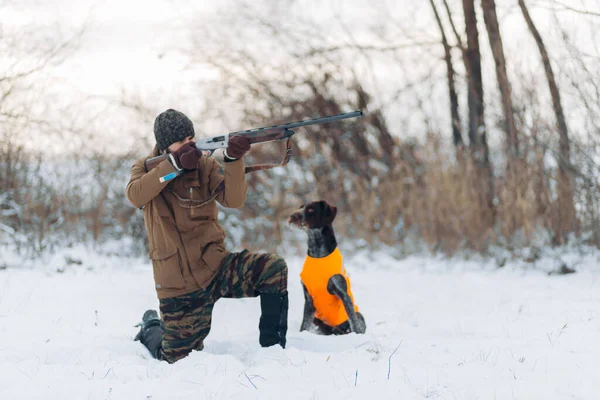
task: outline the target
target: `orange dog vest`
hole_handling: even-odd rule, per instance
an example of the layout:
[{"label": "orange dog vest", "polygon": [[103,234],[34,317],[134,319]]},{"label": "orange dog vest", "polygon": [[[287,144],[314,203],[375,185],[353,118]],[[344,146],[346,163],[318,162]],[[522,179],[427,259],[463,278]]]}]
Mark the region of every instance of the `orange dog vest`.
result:
[{"label": "orange dog vest", "polygon": [[342,274],[346,280],[348,288],[348,293],[354,305],[355,311],[359,311],[358,306],[354,303],[354,299],[351,290],[350,281],[343,264],[341,252],[336,248],[331,254],[323,258],[314,258],[307,255],[300,275],[301,279],[312,299],[315,309],[315,317],[333,327],[342,324],[348,320],[348,316],[340,299],[327,291],[327,285],[329,280],[334,274]]}]

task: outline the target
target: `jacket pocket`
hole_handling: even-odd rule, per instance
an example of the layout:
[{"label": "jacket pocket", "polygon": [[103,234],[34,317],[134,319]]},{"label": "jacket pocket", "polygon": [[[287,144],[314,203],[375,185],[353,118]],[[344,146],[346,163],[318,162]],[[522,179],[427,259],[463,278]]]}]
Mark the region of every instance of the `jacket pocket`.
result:
[{"label": "jacket pocket", "polygon": [[190,207],[188,211],[189,218],[194,221],[208,221],[214,219],[214,206],[210,202],[203,206],[196,207],[202,202],[208,198],[208,185],[203,185],[197,180],[190,180],[184,183],[184,189],[186,193],[184,197],[189,200],[189,205]]},{"label": "jacket pocket", "polygon": [[211,271],[218,271],[222,262],[226,255],[225,250],[223,246],[217,243],[209,243],[204,250],[201,257],[203,261]]},{"label": "jacket pocket", "polygon": [[152,261],[156,290],[165,289],[183,289],[185,286],[185,281],[182,275],[181,270],[179,257],[177,249],[171,250],[167,250],[155,249],[150,252],[150,257]]}]

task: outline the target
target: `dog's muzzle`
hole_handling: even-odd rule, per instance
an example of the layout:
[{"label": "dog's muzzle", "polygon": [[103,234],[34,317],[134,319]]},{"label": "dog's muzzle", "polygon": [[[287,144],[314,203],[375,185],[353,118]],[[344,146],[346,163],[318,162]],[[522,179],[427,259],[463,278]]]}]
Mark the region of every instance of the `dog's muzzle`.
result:
[{"label": "dog's muzzle", "polygon": [[288,224],[293,225],[299,226],[303,226],[305,224],[303,216],[303,212],[299,211],[297,211],[290,215],[289,219],[288,220]]}]

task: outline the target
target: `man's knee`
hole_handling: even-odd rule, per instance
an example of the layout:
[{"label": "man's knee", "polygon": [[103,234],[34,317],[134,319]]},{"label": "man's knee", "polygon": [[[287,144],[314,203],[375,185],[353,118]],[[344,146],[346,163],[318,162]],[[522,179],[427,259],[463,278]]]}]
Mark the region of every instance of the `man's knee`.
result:
[{"label": "man's knee", "polygon": [[173,363],[185,357],[194,350],[201,351],[204,347],[203,342],[210,332],[211,327],[212,305],[207,306],[199,306],[186,311],[185,315],[173,314],[163,312],[165,320],[161,354],[162,358],[169,363]]},{"label": "man's knee", "polygon": [[176,339],[167,337],[163,339],[161,354],[161,359],[171,363],[173,363],[186,357],[193,351],[202,351],[204,348],[203,342],[207,332],[200,332],[193,337],[189,338],[180,338]]},{"label": "man's knee", "polygon": [[288,266],[285,260],[281,257],[277,255],[273,255],[273,261],[270,268],[273,275],[278,275],[280,278],[282,289],[287,289]]},{"label": "man's knee", "polygon": [[283,258],[277,255],[273,255],[273,259],[274,259],[273,263],[271,267],[272,268],[279,273],[287,276],[288,272],[288,268],[287,264]]},{"label": "man's knee", "polygon": [[258,292],[267,293],[281,293],[287,291],[287,286],[288,268],[287,264],[283,258],[275,254],[266,254],[263,259],[262,267],[255,285]]},{"label": "man's knee", "polygon": [[193,350],[191,349],[180,349],[176,351],[172,349],[165,350],[164,347],[161,351],[159,359],[165,361],[166,361],[170,364],[172,364],[186,357]]}]

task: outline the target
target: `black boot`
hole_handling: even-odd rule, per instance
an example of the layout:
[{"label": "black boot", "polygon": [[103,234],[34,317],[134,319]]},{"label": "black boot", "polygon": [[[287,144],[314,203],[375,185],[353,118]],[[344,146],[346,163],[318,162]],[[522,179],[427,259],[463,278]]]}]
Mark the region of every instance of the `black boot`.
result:
[{"label": "black boot", "polygon": [[284,349],[286,344],[288,305],[288,295],[286,291],[285,293],[264,293],[260,294],[261,308],[261,315],[259,325],[260,336],[259,337],[259,342],[262,347],[269,347],[278,344]]},{"label": "black boot", "polygon": [[160,320],[156,311],[154,310],[147,310],[142,317],[142,322],[136,325],[141,327],[134,340],[139,341],[148,349],[154,358],[159,359],[162,342],[163,331]]}]

